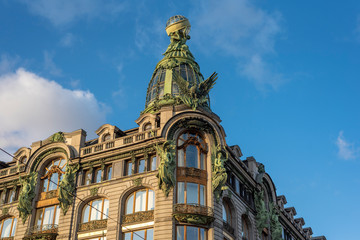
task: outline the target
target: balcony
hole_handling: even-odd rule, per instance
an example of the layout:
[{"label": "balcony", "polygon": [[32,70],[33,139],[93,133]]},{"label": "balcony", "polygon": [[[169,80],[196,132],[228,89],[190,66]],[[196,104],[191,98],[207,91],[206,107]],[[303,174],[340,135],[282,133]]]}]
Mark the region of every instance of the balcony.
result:
[{"label": "balcony", "polygon": [[206,225],[210,223],[214,220],[214,216],[213,209],[210,207],[200,205],[196,204],[175,204],[173,207],[173,217],[179,222],[189,223],[193,224],[197,224]]},{"label": "balcony", "polygon": [[84,223],[81,223],[79,227],[79,232],[85,231],[89,231],[101,229],[106,229],[107,227],[107,219],[102,219],[104,220],[96,220]]},{"label": "balcony", "polygon": [[35,226],[31,227],[26,230],[26,234],[23,240],[43,239],[51,240],[55,240],[58,234],[58,225],[56,224],[45,224],[41,226]]}]

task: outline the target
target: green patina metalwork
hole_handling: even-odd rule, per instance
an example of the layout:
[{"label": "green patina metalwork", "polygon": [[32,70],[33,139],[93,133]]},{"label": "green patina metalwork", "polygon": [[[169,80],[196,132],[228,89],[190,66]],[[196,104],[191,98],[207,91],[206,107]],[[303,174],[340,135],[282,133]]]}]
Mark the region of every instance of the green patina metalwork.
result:
[{"label": "green patina metalwork", "polygon": [[176,213],[172,216],[179,222],[193,224],[207,225],[214,221],[214,217],[195,214],[180,213]]},{"label": "green patina metalwork", "polygon": [[136,186],[141,186],[142,184],[142,178],[137,178],[132,180],[135,187]]},{"label": "green patina metalwork", "polygon": [[74,193],[76,187],[75,183],[76,179],[76,174],[79,169],[79,164],[71,165],[70,166],[68,161],[66,168],[64,176],[63,174],[63,178],[60,182],[59,187],[59,194],[58,198],[60,205],[60,206],[65,216],[70,206],[72,205],[74,197],[73,193]]},{"label": "green patina metalwork", "polygon": [[95,196],[99,194],[98,193],[99,187],[95,187],[91,189],[90,190],[90,194],[91,196]]},{"label": "green patina metalwork", "polygon": [[54,133],[51,137],[50,135],[49,141],[53,143],[56,142],[65,142],[65,140],[64,133],[62,132],[56,132],[58,133]]},{"label": "green patina metalwork", "polygon": [[198,106],[200,106],[207,110],[210,110],[208,103],[209,99],[208,96],[211,89],[215,83],[217,79],[217,73],[214,72],[209,78],[203,81],[198,84],[196,83],[192,85],[194,86],[190,86],[190,82],[183,79],[178,73],[174,71],[173,74],[173,78],[177,84],[180,90],[180,98],[184,104],[190,107],[195,111],[196,110]]},{"label": "green patina metalwork", "polygon": [[155,148],[157,153],[160,158],[160,164],[158,168],[158,175],[157,173],[158,180],[158,184],[159,188],[163,191],[166,197],[169,195],[170,190],[174,187],[175,183],[175,175],[174,177],[176,165],[175,156],[175,146],[174,141],[170,140],[163,143],[161,146],[155,145]]},{"label": "green patina metalwork", "polygon": [[30,171],[33,172],[44,158],[54,153],[64,153],[68,159],[68,157],[69,157],[66,150],[62,148],[53,148],[51,149],[50,149],[41,153],[35,160],[31,167]]},{"label": "green patina metalwork", "polygon": [[221,148],[219,145],[216,148],[214,144],[212,147],[212,189],[214,193],[215,197],[215,200],[218,202],[222,194],[223,190],[228,189],[225,185],[227,180],[227,175],[226,170],[224,165],[228,158],[228,154],[226,150]]},{"label": "green patina metalwork", "polygon": [[266,208],[264,200],[264,191],[262,190],[260,191],[255,192],[255,206],[257,213],[255,218],[256,220],[256,226],[259,233],[261,233],[263,229],[268,227],[269,214]]},{"label": "green patina metalwork", "polygon": [[270,226],[271,230],[272,240],[282,240],[282,227],[279,221],[279,213],[275,203],[272,202],[270,205],[270,210],[269,214],[270,220]]},{"label": "green patina metalwork", "polygon": [[4,207],[3,209],[2,207],[2,215],[7,215],[9,212],[9,208],[8,207]]},{"label": "green patina metalwork", "polygon": [[21,178],[19,180],[22,186],[19,196],[19,200],[18,207],[19,215],[22,220],[23,224],[24,224],[28,217],[31,213],[32,209],[32,202],[35,196],[35,189],[37,182],[38,173],[36,172],[31,172],[29,175],[24,178],[19,177]]}]

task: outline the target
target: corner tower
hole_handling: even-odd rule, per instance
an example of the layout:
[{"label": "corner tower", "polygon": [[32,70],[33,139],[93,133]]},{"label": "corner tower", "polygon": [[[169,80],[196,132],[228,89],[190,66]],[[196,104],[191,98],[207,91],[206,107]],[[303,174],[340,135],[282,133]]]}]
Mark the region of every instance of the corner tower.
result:
[{"label": "corner tower", "polygon": [[191,26],[189,21],[185,16],[177,15],[170,18],[167,22],[166,27],[166,31],[170,39],[170,43],[164,55],[164,58],[157,64],[147,89],[145,109],[142,113],[157,113],[163,106],[184,104],[195,110],[200,107],[210,112],[210,100],[208,94],[216,80],[216,72],[205,80],[200,71],[200,68],[185,42],[190,39],[189,33]]}]

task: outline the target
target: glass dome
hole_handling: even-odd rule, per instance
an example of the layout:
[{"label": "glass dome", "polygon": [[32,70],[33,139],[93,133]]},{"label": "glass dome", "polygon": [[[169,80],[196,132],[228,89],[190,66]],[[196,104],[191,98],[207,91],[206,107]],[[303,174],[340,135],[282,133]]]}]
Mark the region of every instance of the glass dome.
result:
[{"label": "glass dome", "polygon": [[[166,94],[170,94],[175,97],[179,96],[180,92],[179,87],[173,79],[173,71],[175,71],[185,80],[189,82],[190,87],[194,85],[195,83],[198,84],[203,81],[203,77],[195,72],[195,70],[191,66],[185,63],[170,69],[159,68],[155,71],[149,85],[147,93],[146,102],[146,108],[150,104],[157,99],[161,99]],[[167,88],[169,89],[165,89],[165,85],[170,87]]]},{"label": "glass dome", "polygon": [[185,20],[189,20],[185,17],[180,15],[177,15],[170,17],[166,24],[166,28],[167,27],[171,25]]}]

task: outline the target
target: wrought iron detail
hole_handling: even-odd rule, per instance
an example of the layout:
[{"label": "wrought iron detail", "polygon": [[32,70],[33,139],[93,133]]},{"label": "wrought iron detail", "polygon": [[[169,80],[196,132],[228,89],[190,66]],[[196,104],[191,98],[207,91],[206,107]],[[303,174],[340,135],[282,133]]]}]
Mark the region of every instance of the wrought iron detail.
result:
[{"label": "wrought iron detail", "polygon": [[35,235],[45,233],[56,233],[57,235],[58,229],[58,225],[56,224],[45,224],[41,226],[38,225],[28,228],[26,232],[26,235]]},{"label": "wrought iron detail", "polygon": [[210,223],[214,221],[214,213],[212,208],[210,207],[200,205],[196,204],[175,204],[173,207],[173,216],[177,221],[182,222],[194,224],[201,224],[205,225]]},{"label": "wrought iron detail", "polygon": [[96,220],[84,223],[81,223],[79,227],[79,232],[82,231],[87,231],[92,230],[103,229],[107,228],[107,219],[102,219],[104,220]]},{"label": "wrought iron detail", "polygon": [[125,224],[137,222],[142,222],[149,221],[154,219],[154,211],[152,210],[150,211],[143,211],[132,214],[124,215],[122,220],[123,224]]},{"label": "wrought iron detail", "polygon": [[224,221],[223,222],[223,226],[224,230],[233,235],[234,233],[234,228],[228,223]]},{"label": "wrought iron detail", "polygon": [[14,240],[14,237],[2,237],[4,238],[0,238],[2,240]]}]

